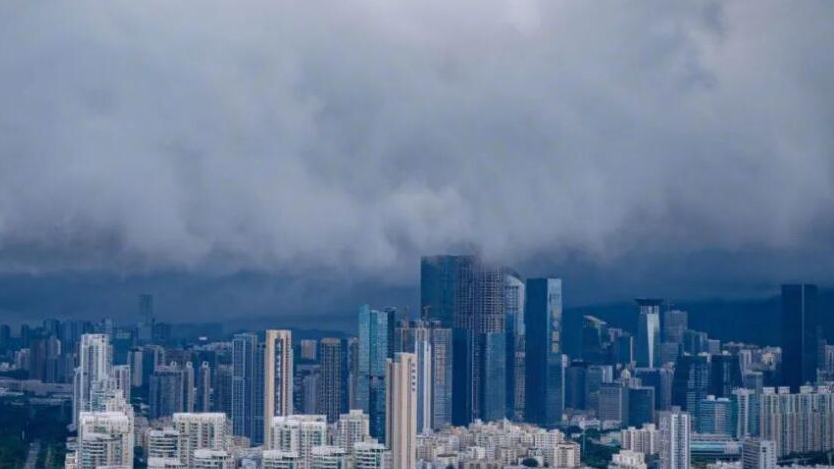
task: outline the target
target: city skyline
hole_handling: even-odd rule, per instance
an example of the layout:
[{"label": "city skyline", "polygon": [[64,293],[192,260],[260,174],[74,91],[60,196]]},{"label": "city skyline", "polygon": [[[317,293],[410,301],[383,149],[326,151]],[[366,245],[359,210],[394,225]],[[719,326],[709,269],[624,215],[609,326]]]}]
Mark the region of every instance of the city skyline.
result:
[{"label": "city skyline", "polygon": [[[344,321],[357,303],[416,305],[417,263],[420,255],[477,253],[536,277],[558,276],[572,286],[566,305],[585,305],[646,295],[680,299],[759,297],[774,293],[781,283],[804,281],[832,285],[831,154],[832,66],[819,47],[833,43],[828,2],[812,0],[797,9],[778,1],[741,0],[682,6],[651,0],[651,9],[565,0],[560,7],[534,0],[526,8],[496,0],[458,3],[450,15],[465,18],[466,34],[459,34],[457,21],[437,21],[432,4],[403,0],[384,14],[365,14],[382,6],[342,4],[334,11],[320,4],[278,5],[260,1],[241,9],[210,0],[185,24],[185,6],[152,0],[153,12],[134,16],[124,4],[16,8],[0,4],[0,17],[19,27],[2,29],[0,97],[13,110],[0,118],[0,314],[18,317],[83,315],[98,309],[119,310],[123,300],[145,290],[156,294],[162,309],[187,320],[207,315],[220,319],[273,315],[278,304],[284,317],[338,315]],[[330,29],[346,33],[343,54],[328,46]],[[290,19],[317,27],[279,26]],[[670,27],[656,32],[657,17]],[[66,17],[58,28],[52,14]],[[190,44],[207,47],[195,55]],[[770,41],[753,41],[765,32]]]},{"label": "city skyline", "polygon": [[834,74],[834,0],[593,1],[589,0],[57,0],[0,2],[0,469],[834,469]]}]

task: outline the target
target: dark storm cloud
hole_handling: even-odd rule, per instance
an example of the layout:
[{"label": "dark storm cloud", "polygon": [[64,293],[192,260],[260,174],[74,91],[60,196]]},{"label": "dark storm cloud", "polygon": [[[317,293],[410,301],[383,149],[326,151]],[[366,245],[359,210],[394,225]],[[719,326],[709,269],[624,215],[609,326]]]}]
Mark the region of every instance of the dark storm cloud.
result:
[{"label": "dark storm cloud", "polygon": [[566,253],[613,269],[621,259],[660,252],[800,252],[832,259],[834,124],[834,5],[828,0],[795,2],[739,0],[709,2],[516,0],[166,1],[2,2],[0,14],[0,264],[6,272],[52,272],[70,268],[115,271],[335,271],[402,284],[415,280],[417,255],[475,248],[506,263],[562,262]]}]

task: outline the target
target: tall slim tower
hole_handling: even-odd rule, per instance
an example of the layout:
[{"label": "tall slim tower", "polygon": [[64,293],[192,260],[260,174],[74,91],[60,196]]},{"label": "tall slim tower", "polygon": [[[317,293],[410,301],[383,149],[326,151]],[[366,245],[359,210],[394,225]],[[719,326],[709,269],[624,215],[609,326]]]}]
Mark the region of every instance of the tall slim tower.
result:
[{"label": "tall slim tower", "polygon": [[416,465],[417,401],[416,377],[417,373],[417,359],[414,353],[397,353],[393,359],[389,359],[387,363],[386,384],[386,442],[392,453],[392,467],[400,469],[414,469]]},{"label": "tall slim tower", "polygon": [[370,435],[382,441],[385,435],[385,399],[384,378],[386,366],[386,360],[389,355],[389,350],[393,344],[389,344],[389,313],[371,309],[369,305],[364,305],[359,308],[358,323],[359,329],[357,366],[358,370],[356,396],[356,405],[370,416]]},{"label": "tall slim tower", "polygon": [[660,366],[660,307],[664,301],[659,299],[639,298],[635,300],[639,306],[638,329],[637,333],[636,354],[637,367],[652,368]]},{"label": "tall slim tower", "polygon": [[79,365],[76,369],[74,383],[74,408],[73,423],[77,425],[79,413],[90,410],[91,391],[96,383],[106,380],[110,377],[110,372],[112,364],[112,353],[108,336],[104,334],[82,334],[79,346]]},{"label": "tall slim tower", "polygon": [[564,386],[565,366],[561,346],[562,300],[562,281],[557,278],[527,279],[525,312],[526,342],[526,366],[525,393],[526,399],[525,408],[527,421],[551,428],[560,422],[564,408]]},{"label": "tall slim tower", "polygon": [[342,377],[343,352],[342,341],[337,338],[322,338],[319,344],[319,355],[321,370],[318,393],[318,413],[326,415],[328,423],[332,423],[338,420],[341,410],[343,388]]},{"label": "tall slim tower", "polygon": [[245,333],[247,334],[236,334],[233,339],[232,344],[231,416],[232,424],[232,434],[236,436],[245,436],[251,438],[253,434],[253,408],[255,396],[254,388],[255,384],[256,351],[258,339],[255,334]]},{"label": "tall slim tower", "polygon": [[801,385],[816,382],[816,372],[818,364],[820,338],[821,330],[819,326],[818,311],[818,295],[816,285],[808,284],[782,285],[782,374],[784,384],[790,387],[793,392],[798,392]]},{"label": "tall slim tower", "polygon": [[422,329],[424,333],[421,337],[415,338],[415,353],[417,361],[417,371],[416,375],[417,393],[417,428],[420,433],[430,432],[432,425],[432,384],[433,380],[432,353],[430,338],[426,329]]},{"label": "tall slim tower", "polygon": [[265,441],[271,441],[269,433],[273,416],[283,416],[292,414],[293,396],[293,354],[291,330],[267,330],[265,338],[264,367],[264,429]]}]

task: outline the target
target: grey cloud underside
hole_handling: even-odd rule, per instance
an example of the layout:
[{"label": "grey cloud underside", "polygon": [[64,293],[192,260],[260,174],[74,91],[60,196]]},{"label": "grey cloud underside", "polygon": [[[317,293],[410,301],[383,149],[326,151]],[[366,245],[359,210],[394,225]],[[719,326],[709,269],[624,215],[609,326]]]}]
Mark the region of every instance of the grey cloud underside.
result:
[{"label": "grey cloud underside", "polygon": [[0,12],[0,266],[6,272],[82,269],[148,272],[162,270],[348,271],[396,282],[413,282],[418,254],[475,249],[511,265],[563,260],[567,252],[606,266],[642,253],[686,251],[831,254],[834,214],[834,90],[834,4],[828,0],[793,2],[762,0],[670,2],[471,0],[214,1],[112,0],[105,2],[2,2]]}]

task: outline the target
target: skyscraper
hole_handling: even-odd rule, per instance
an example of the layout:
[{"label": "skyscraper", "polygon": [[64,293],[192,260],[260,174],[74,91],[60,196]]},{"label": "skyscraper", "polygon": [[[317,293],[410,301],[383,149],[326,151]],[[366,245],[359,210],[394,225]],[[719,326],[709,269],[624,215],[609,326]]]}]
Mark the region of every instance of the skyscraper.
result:
[{"label": "skyscraper", "polygon": [[293,403],[293,381],[294,377],[293,368],[292,340],[291,331],[287,330],[267,330],[265,337],[264,366],[264,437],[268,442],[270,438],[269,433],[272,417],[291,414]]},{"label": "skyscraper", "polygon": [[77,419],[80,412],[90,410],[90,403],[91,391],[95,383],[108,379],[110,375],[110,370],[112,365],[111,350],[107,334],[83,334],[79,346],[79,365],[76,369],[74,381],[74,401],[73,423],[77,423]]},{"label": "skyscraper", "polygon": [[319,342],[320,378],[318,392],[318,412],[325,415],[329,423],[336,422],[342,410],[342,394],[343,390],[342,375],[342,366],[343,356],[342,341],[337,338],[324,338]]},{"label": "skyscraper", "polygon": [[675,368],[672,386],[672,404],[688,412],[692,413],[696,412],[698,403],[706,398],[709,392],[710,363],[706,354],[696,356],[688,355],[684,355],[678,358]]},{"label": "skyscraper", "polygon": [[139,313],[138,338],[140,342],[150,342],[153,338],[154,315],[153,310],[154,308],[153,295],[149,294],[141,294],[139,297]]},{"label": "skyscraper", "polygon": [[198,412],[209,412],[213,409],[211,408],[212,378],[212,371],[208,362],[203,361],[197,373],[196,380],[196,395],[195,410]]},{"label": "skyscraper", "polygon": [[507,416],[515,420],[523,420],[524,412],[524,389],[525,373],[524,369],[526,352],[525,347],[525,332],[524,317],[525,291],[526,285],[519,273],[510,271],[505,274],[505,283],[506,337],[506,379],[507,387],[505,392]]},{"label": "skyscraper", "polygon": [[683,343],[683,337],[684,333],[688,328],[688,314],[686,311],[678,310],[669,310],[664,312],[662,316],[663,320],[662,329],[662,342],[681,344]]},{"label": "skyscraper", "polygon": [[397,353],[393,360],[389,359],[387,364],[386,383],[386,442],[392,453],[392,466],[401,469],[415,469],[416,463],[416,444],[417,422],[416,410],[417,404],[416,386],[417,362],[415,354],[407,353]]},{"label": "skyscraper", "polygon": [[639,306],[639,311],[636,350],[637,367],[652,368],[660,365],[660,307],[664,301],[659,299],[639,298],[635,300]]},{"label": "skyscraper", "polygon": [[232,435],[253,438],[253,409],[255,397],[255,369],[258,365],[256,359],[256,350],[259,338],[254,334],[235,334],[232,343],[232,360],[231,405]]},{"label": "skyscraper", "polygon": [[389,316],[387,313],[372,309],[367,304],[359,308],[358,323],[359,328],[358,357],[358,376],[356,394],[356,405],[370,416],[371,435],[381,440],[384,438],[385,407],[384,400],[385,392],[384,385],[385,361],[389,354],[389,348],[393,345],[388,343]]},{"label": "skyscraper", "polygon": [[432,406],[433,401],[432,396],[433,366],[432,349],[428,330],[424,329],[425,333],[415,339],[416,375],[416,408],[417,431],[421,433],[431,432],[433,411]]},{"label": "skyscraper", "polygon": [[727,398],[731,397],[733,389],[741,387],[742,383],[742,379],[739,359],[737,355],[725,354],[712,355],[710,359],[710,394],[720,398],[722,397]]},{"label": "skyscraper", "polygon": [[[501,381],[486,384],[486,370],[494,366],[486,361],[495,355],[484,356],[486,334],[506,333],[505,320],[505,269],[482,261],[478,256],[462,256],[439,256],[422,258],[421,267],[421,305],[429,318],[439,320],[444,327],[453,327],[453,400],[453,424],[464,425],[477,418],[485,418],[486,414],[495,415],[495,396],[492,387],[507,386],[505,363],[502,376],[491,375],[492,379]],[[506,415],[506,392],[501,392],[505,400],[500,413]],[[491,345],[495,346],[499,341],[490,338]],[[503,347],[505,357],[501,359],[506,361],[506,346]]]},{"label": "skyscraper", "polygon": [[620,426],[626,426],[629,421],[628,411],[629,412],[628,390],[624,384],[620,382],[615,382],[611,383],[603,383],[600,388],[599,403],[597,413],[599,419],[604,422],[619,422]]},{"label": "skyscraper", "polygon": [[637,386],[628,388],[628,425],[639,427],[646,424],[655,422],[655,388],[648,386]]},{"label": "skyscraper", "polygon": [[686,412],[682,412],[679,408],[674,408],[670,411],[665,411],[660,413],[659,422],[659,435],[660,469],[690,469],[690,445],[691,427],[690,416]]},{"label": "skyscraper", "polygon": [[783,381],[786,386],[790,386],[792,391],[797,392],[802,385],[815,382],[818,364],[820,336],[821,332],[818,315],[818,295],[816,285],[808,284],[782,285],[782,371]]},{"label": "skyscraper", "polygon": [[186,394],[184,390],[184,385],[187,381],[184,377],[184,370],[176,364],[159,366],[150,378],[149,395],[149,418],[152,420],[171,416],[176,413],[185,411],[185,405],[184,398]]},{"label": "skyscraper", "polygon": [[464,256],[433,256],[421,258],[421,311],[426,311],[429,318],[439,320],[444,327],[450,328],[454,326],[454,322],[458,289],[457,285],[458,273],[458,259]]},{"label": "skyscraper", "polygon": [[555,278],[527,279],[525,314],[526,340],[526,399],[525,408],[527,421],[547,427],[555,426],[561,421],[564,405],[564,374],[566,368],[561,350],[562,288],[562,280]]},{"label": "skyscraper", "polygon": [[731,401],[727,398],[717,398],[710,394],[707,398],[698,403],[696,425],[697,433],[706,434],[717,434],[732,435],[736,432],[733,423],[733,413]]}]

